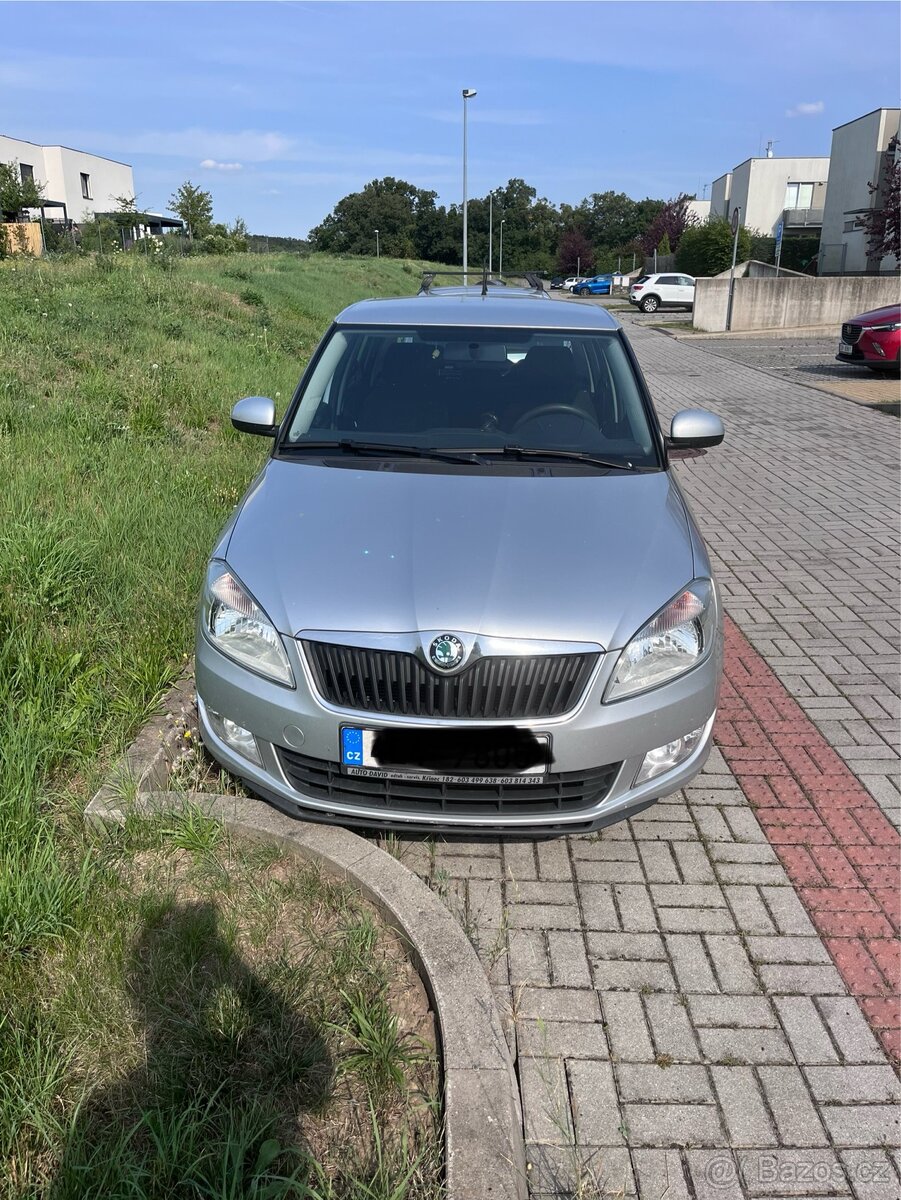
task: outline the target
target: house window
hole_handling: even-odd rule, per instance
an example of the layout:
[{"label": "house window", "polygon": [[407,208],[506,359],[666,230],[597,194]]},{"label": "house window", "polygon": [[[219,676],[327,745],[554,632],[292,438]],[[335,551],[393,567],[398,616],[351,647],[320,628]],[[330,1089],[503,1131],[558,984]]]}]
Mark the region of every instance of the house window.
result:
[{"label": "house window", "polygon": [[815,184],[811,182],[807,183],[787,183],[784,209],[809,209],[813,207],[813,196]]},{"label": "house window", "polygon": [[34,181],[34,170],[32,165],[24,163],[20,163],[20,177],[22,185]]},{"label": "house window", "polygon": [[90,184],[90,175],[87,173],[80,173],[82,197],[89,200],[92,199]]}]

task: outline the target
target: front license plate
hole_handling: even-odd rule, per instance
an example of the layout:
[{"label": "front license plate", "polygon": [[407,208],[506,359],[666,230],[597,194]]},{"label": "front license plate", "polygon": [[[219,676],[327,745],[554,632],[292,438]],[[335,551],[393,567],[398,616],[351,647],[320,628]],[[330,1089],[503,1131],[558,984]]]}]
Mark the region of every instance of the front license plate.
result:
[{"label": "front license plate", "polygon": [[852,348],[850,344],[840,341],[838,349],[838,353],[844,355],[850,355],[852,352]]},{"label": "front license plate", "polygon": [[550,737],[519,730],[380,730],[341,726],[341,768],[347,775],[432,783],[463,783],[477,785],[535,785],[543,782],[550,762]]}]

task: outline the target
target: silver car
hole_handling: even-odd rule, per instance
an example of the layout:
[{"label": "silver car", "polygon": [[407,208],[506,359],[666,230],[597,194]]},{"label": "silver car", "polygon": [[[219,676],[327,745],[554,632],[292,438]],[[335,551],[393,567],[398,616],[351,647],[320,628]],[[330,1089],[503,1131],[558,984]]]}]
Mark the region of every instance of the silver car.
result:
[{"label": "silver car", "polygon": [[237,403],[231,417],[237,429],[272,439],[272,452],[224,530],[210,560],[197,619],[196,686],[202,736],[211,755],[255,793],[292,814],[328,821],[401,830],[531,835],[590,831],[630,816],[688,783],[708,755],[722,669],[722,613],[706,550],[669,464],[670,449],[714,446],[724,438],[720,418],[697,410],[681,411],[663,435],[635,356],[619,324],[604,309],[559,303],[537,288],[430,287],[428,279],[417,297],[363,301],[343,310],[320,343],[280,424],[271,400],[253,396]]}]

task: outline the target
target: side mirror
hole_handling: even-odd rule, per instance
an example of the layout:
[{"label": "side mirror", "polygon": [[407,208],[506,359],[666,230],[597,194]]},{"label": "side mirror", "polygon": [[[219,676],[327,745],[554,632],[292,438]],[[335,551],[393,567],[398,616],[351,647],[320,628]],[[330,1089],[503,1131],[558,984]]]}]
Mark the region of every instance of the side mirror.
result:
[{"label": "side mirror", "polygon": [[274,437],[279,430],[275,420],[275,404],[270,398],[259,396],[244,397],[234,405],[231,415],[232,425],[239,431],[261,436]]},{"label": "side mirror", "polygon": [[725,431],[721,419],[714,414],[704,410],[690,409],[677,412],[672,419],[668,445],[674,449],[700,448],[718,445],[724,440]]}]

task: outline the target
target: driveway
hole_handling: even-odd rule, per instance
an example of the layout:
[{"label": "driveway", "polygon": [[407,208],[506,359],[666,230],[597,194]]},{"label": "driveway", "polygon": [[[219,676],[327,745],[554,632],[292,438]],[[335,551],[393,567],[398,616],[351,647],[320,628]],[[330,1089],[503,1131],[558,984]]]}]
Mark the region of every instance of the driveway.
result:
[{"label": "driveway", "polygon": [[714,750],[704,773],[686,790],[602,834],[539,842],[393,842],[391,848],[445,898],[475,943],[505,1012],[520,1084],[530,1165],[527,1182],[534,1197],[624,1195],[656,1200],[852,1196],[859,1200],[896,1200],[901,1191],[898,1146],[899,987],[898,690],[898,452],[884,415],[632,323],[630,335],[664,420],[681,407],[709,407],[724,417],[725,445],[677,467],[710,549],[727,608],[726,676]]},{"label": "driveway", "polygon": [[766,371],[786,380],[820,389],[864,405],[871,405],[898,417],[901,406],[901,385],[897,376],[873,372],[865,367],[855,367],[836,361],[837,337],[785,338],[781,337],[727,338],[706,338],[698,334],[700,347],[711,354]]}]

